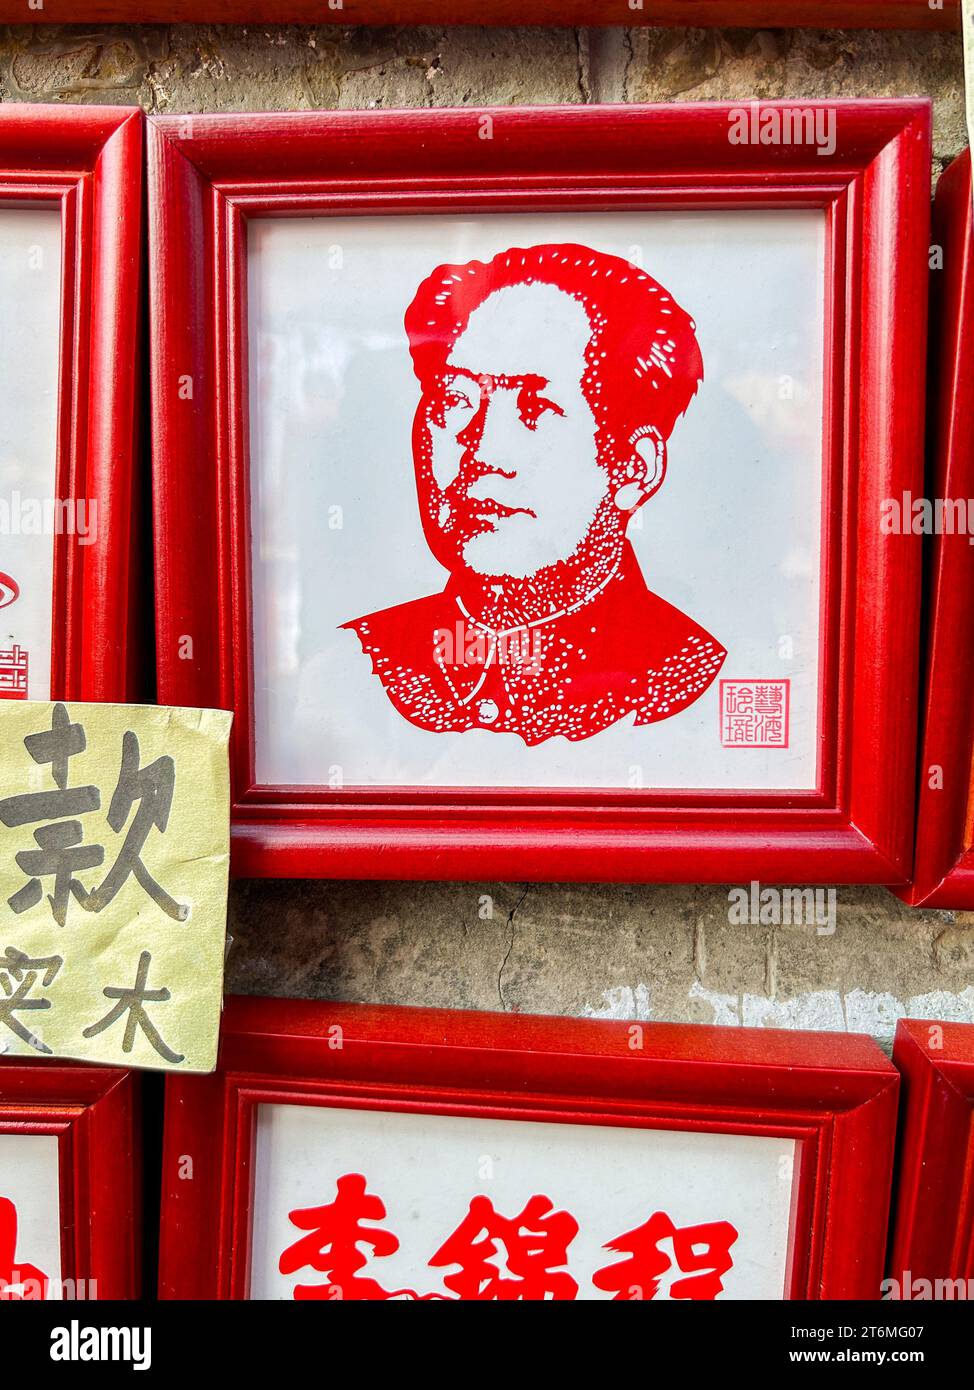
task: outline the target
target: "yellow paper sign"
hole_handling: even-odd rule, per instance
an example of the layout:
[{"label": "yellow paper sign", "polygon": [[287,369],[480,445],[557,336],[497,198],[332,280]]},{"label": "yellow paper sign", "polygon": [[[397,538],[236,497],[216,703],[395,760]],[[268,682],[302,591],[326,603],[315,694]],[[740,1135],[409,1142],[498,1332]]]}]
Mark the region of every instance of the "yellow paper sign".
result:
[{"label": "yellow paper sign", "polygon": [[215,1068],[223,983],[229,853],[229,712],[156,706],[0,701],[0,1055],[71,1058],[155,1069],[208,1073]]}]

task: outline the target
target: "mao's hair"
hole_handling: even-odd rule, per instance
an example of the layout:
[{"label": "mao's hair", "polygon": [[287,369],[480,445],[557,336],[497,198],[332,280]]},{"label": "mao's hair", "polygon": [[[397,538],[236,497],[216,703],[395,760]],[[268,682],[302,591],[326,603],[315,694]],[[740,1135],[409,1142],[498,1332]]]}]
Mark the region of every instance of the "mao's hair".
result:
[{"label": "mao's hair", "polygon": [[601,443],[624,453],[632,436],[651,426],[665,440],[693,398],[704,372],[693,320],[653,278],[624,259],[572,243],[509,249],[486,263],[476,260],[460,265],[440,265],[422,282],[404,316],[415,374],[424,388],[444,372],[451,350],[474,310],[494,291],[521,284],[547,284],[563,291],[584,306],[591,328],[581,386],[600,428]]}]

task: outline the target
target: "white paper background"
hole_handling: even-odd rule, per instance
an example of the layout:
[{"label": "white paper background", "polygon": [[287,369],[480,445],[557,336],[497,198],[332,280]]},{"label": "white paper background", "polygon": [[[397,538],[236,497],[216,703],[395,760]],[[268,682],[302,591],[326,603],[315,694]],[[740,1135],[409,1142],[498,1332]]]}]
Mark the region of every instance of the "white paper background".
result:
[{"label": "white paper background", "polygon": [[[281,1253],[305,1233],[288,1221],[289,1211],[332,1203],[338,1177],[359,1172],[385,1204],[387,1220],[366,1223],[392,1231],[401,1242],[395,1254],[370,1261],[359,1275],[376,1279],[384,1288],[447,1293],[441,1278],[456,1268],[430,1269],[426,1263],[464,1218],[473,1195],[485,1194],[503,1217],[514,1218],[537,1192],[573,1215],[581,1228],[568,1249],[568,1270],[579,1284],[578,1299],[609,1299],[612,1295],[591,1285],[591,1273],[628,1257],[602,1248],[604,1244],[644,1223],[654,1212],[664,1211],[678,1227],[728,1219],[739,1232],[721,1299],[783,1298],[795,1143],[782,1138],[499,1120],[320,1107],[259,1106],[256,1139],[251,1298],[290,1299],[294,1284],[327,1283],[327,1277],[308,1268],[286,1277],[277,1272]],[[663,1300],[677,1271],[663,1276],[657,1299]],[[483,1178],[487,1161],[494,1176]]]},{"label": "white paper background", "polygon": [[[61,274],[61,225],[58,211],[2,208],[0,216],[0,494],[16,515],[15,494],[42,502],[55,497]],[[21,591],[18,600],[0,609],[0,649],[7,650],[15,643],[28,650],[28,699],[49,699],[52,609],[53,535],[11,534],[0,526],[0,570],[16,579]]]},{"label": "white paper background", "polygon": [[16,1256],[18,1261],[35,1266],[51,1280],[61,1280],[61,1252],[58,1156],[58,1140],[54,1135],[0,1134],[0,1196],[12,1201],[17,1209],[18,1225]]},{"label": "white paper background", "polygon": [[[808,788],[816,785],[824,271],[824,218],[805,211],[702,212],[255,220],[249,231],[249,282],[256,750],[258,781],[266,783],[629,787],[637,777],[645,787]],[[421,280],[440,262],[485,259],[511,246],[567,240],[639,261],[695,319],[706,373],[703,385],[669,440],[669,472],[661,490],[642,511],[643,528],[629,531],[649,587],[694,618],[730,651],[720,678],[791,679],[791,734],[789,749],[720,748],[717,681],[698,702],[675,717],[634,730],[629,719],[576,744],[559,736],[528,750],[517,736],[480,730],[442,735],[415,728],[392,708],[353,632],[338,632],[339,625],[384,607],[439,591],[447,579],[422,539],[414,485],[409,433],[418,396],[402,316]],[[342,528],[329,526],[333,508],[341,508]],[[782,638],[791,642],[792,656],[782,659]]]}]

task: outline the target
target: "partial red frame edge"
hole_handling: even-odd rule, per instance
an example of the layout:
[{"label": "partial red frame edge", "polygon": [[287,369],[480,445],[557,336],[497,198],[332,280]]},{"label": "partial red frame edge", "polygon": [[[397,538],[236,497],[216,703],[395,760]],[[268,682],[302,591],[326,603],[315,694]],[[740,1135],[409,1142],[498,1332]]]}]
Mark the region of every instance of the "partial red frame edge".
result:
[{"label": "partial red frame edge", "polygon": [[[974,1025],[901,1019],[896,1030],[893,1059],[901,1074],[903,1091],[900,1124],[895,1207],[888,1274],[898,1282],[901,1297],[953,1297],[932,1292],[937,1280],[974,1280]],[[930,1292],[918,1287],[919,1280],[930,1280]]]},{"label": "partial red frame edge", "polygon": [[[918,772],[918,816],[913,886],[904,896],[914,906],[961,909],[974,907],[974,850],[966,843],[970,796],[974,778],[974,647],[968,637],[974,627],[974,548],[966,528],[955,534],[936,534],[931,538],[927,572],[927,612],[922,734]],[[974,496],[974,385],[968,368],[974,352],[974,231],[970,150],[951,163],[938,182],[934,206],[933,242],[943,249],[943,268],[936,275],[931,331],[930,369],[933,403],[929,434],[931,454],[926,494],[928,499],[966,500]]]},{"label": "partial red frame edge", "polygon": [[140,472],[137,463],[140,418],[143,242],[143,113],[137,108],[9,103],[0,107],[0,179],[7,187],[5,201],[16,201],[17,187],[47,185],[61,190],[64,249],[58,397],[59,424],[56,486],[60,495],[86,499],[94,509],[95,541],[84,545],[74,533],[56,537],[52,683],[52,698],[88,701],[133,699],[142,685],[141,661],[148,655],[148,643],[140,643],[140,581],[149,575],[142,556]]},{"label": "partial red frame edge", "polygon": [[98,1300],[139,1298],[141,1290],[142,1187],[140,1086],[133,1072],[115,1068],[68,1065],[60,1062],[0,1060],[0,1133],[49,1133],[57,1129],[61,1154],[61,1221],[63,1278],[95,1283]]},{"label": "partial red frame edge", "polygon": [[[61,678],[51,695],[68,700],[117,701],[133,698],[141,684],[139,602],[140,565],[138,438],[140,424],[143,242],[143,114],[139,108],[9,103],[0,107],[0,180],[39,183],[49,180],[72,190],[73,226],[64,229],[74,238],[71,293],[62,292],[62,329],[71,326],[59,349],[59,412],[66,426],[59,434],[58,486],[69,480],[75,495],[97,503],[97,543],[82,548],[74,537],[66,566],[67,593],[54,595],[55,612],[63,612]],[[0,1123],[30,1134],[33,1125],[57,1128],[62,1136],[62,1277],[96,1282],[99,1299],[135,1299],[141,1290],[141,1173],[139,1087],[131,1073],[118,1069],[0,1059]]]},{"label": "partial red frame edge", "polygon": [[959,0],[944,0],[940,8],[932,8],[927,0],[785,0],[641,0],[635,8],[626,0],[507,0],[345,0],[337,7],[306,0],[191,0],[142,0],[134,17],[130,0],[49,0],[42,11],[26,8],[17,0],[0,0],[0,21],[15,23],[125,23],[137,18],[140,23],[194,23],[391,25],[586,26],[648,27],[695,26],[896,28],[946,30],[960,27]]},{"label": "partial red frame edge", "polygon": [[[631,1023],[235,997],[226,1000],[218,1071],[207,1077],[168,1076],[163,1160],[159,1290],[161,1299],[239,1298],[240,1270],[233,1285],[230,1266],[243,1258],[237,1233],[249,1223],[252,1180],[251,1160],[245,1156],[238,1172],[237,1126],[249,1092],[270,1086],[275,1102],[287,1103],[289,1086],[307,1096],[311,1087],[341,1105],[342,1098],[375,1098],[394,1108],[398,1099],[433,1110],[451,1103],[474,1113],[482,1106],[495,1118],[514,1111],[522,1118],[556,1104],[584,1116],[639,1114],[648,1124],[685,1121],[688,1110],[717,1125],[803,1123],[818,1134],[814,1172],[803,1186],[798,1218],[809,1226],[795,1237],[805,1250],[802,1297],[879,1299],[885,1252],[899,1077],[873,1040],[861,1036],[643,1023],[641,1050],[631,1049]],[[336,1026],[342,1030],[340,1050],[329,1044]]]},{"label": "partial red frame edge", "polygon": [[151,578],[151,534],[148,515],[148,492],[142,477],[144,330],[143,295],[145,264],[143,201],[145,116],[140,109],[117,108],[115,129],[101,148],[94,169],[94,245],[87,447],[89,487],[98,500],[106,532],[105,542],[84,569],[84,639],[87,649],[99,654],[100,667],[82,668],[80,700],[137,700],[149,697],[152,688],[147,672],[152,659],[151,610],[142,591]]}]

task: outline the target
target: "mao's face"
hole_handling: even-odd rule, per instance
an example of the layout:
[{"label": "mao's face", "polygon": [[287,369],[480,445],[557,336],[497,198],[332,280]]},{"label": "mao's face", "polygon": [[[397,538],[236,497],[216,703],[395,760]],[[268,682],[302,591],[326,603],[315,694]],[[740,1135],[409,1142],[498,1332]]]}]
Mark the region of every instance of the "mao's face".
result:
[{"label": "mao's face", "polygon": [[436,557],[451,571],[462,565],[484,576],[527,577],[574,554],[592,529],[609,487],[608,473],[597,460],[596,421],[580,386],[591,328],[583,306],[559,289],[540,283],[496,290],[474,310],[451,352],[443,376],[425,384],[414,427],[414,453],[425,531]]}]

